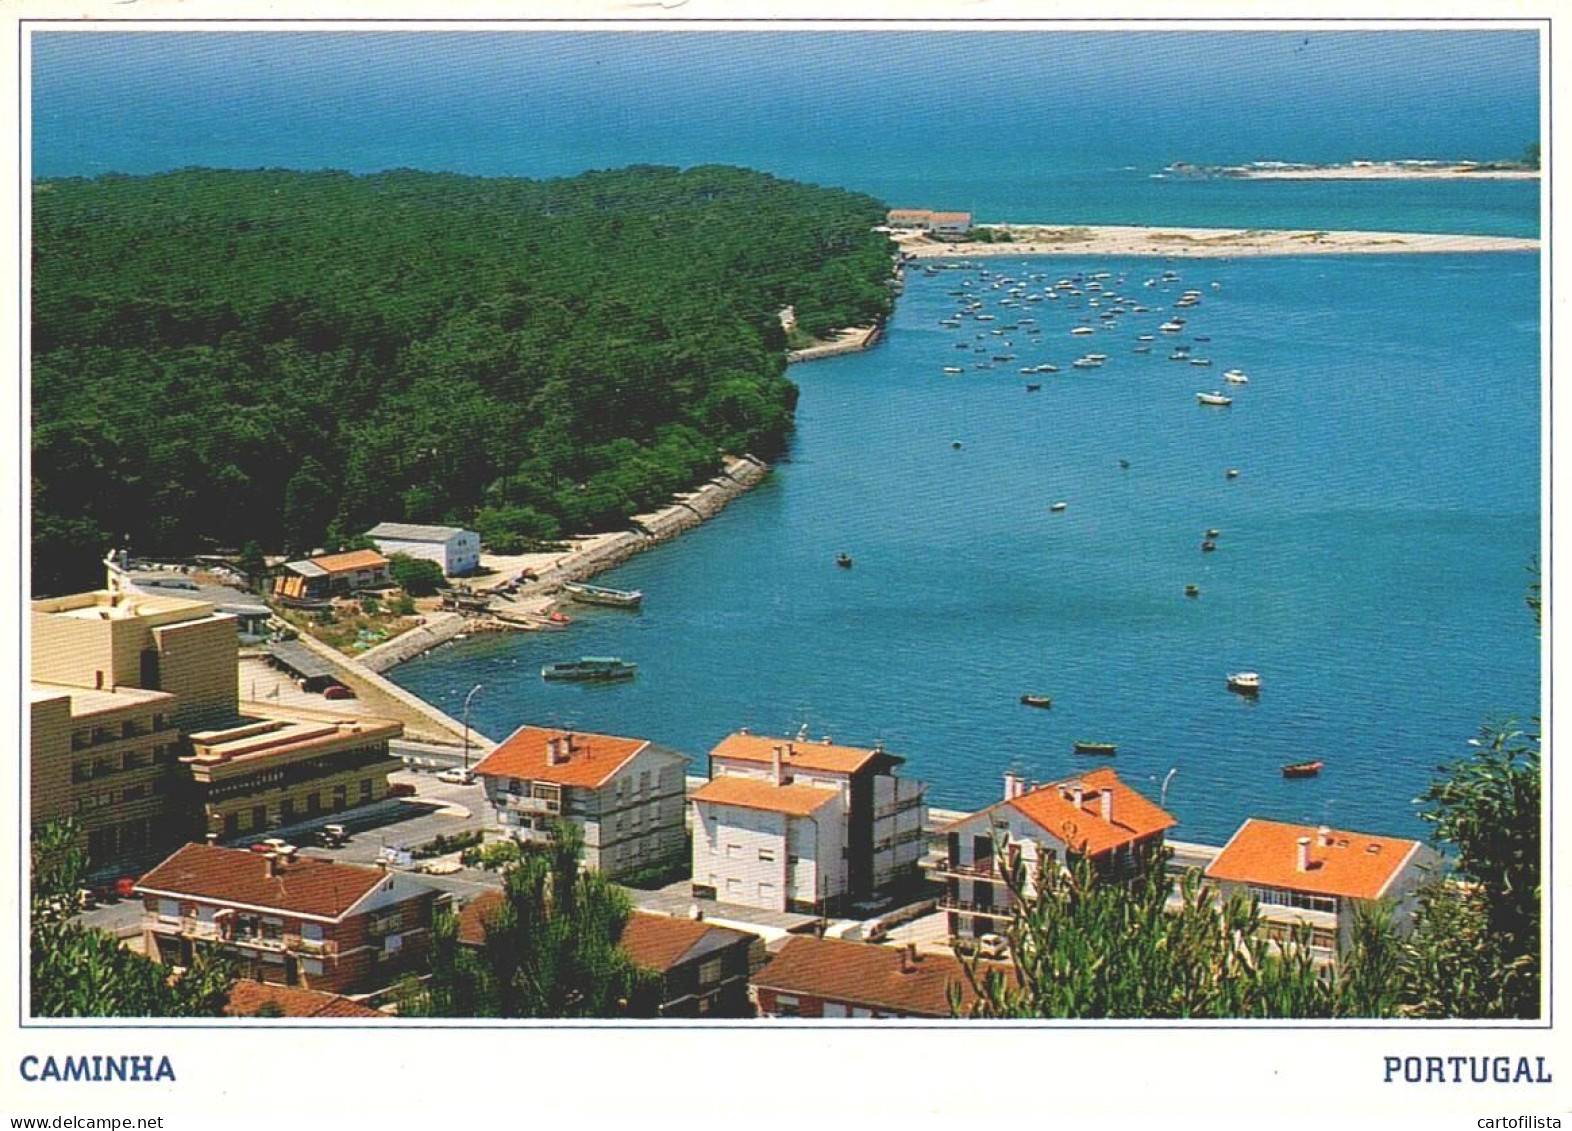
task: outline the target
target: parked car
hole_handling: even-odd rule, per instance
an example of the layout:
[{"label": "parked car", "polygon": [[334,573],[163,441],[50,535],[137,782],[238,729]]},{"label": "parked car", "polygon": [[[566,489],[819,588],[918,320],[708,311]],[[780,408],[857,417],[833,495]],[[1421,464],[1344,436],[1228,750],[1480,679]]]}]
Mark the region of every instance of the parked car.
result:
[{"label": "parked car", "polygon": [[348,700],[356,698],[354,690],[342,685],[334,684],[326,687],[323,692],[324,699],[331,700]]},{"label": "parked car", "polygon": [[351,838],[349,833],[345,826],[338,824],[330,824],[323,827],[318,834],[319,843],[325,847],[339,847],[348,843]]},{"label": "parked car", "polygon": [[473,770],[457,767],[451,767],[438,773],[437,779],[443,783],[452,784],[469,785],[475,782],[476,776]]},{"label": "parked car", "polygon": [[1004,938],[996,934],[984,934],[977,939],[977,952],[979,957],[985,959],[999,960],[1005,958],[1008,953],[1008,943]]},{"label": "parked car", "polygon": [[406,782],[393,783],[388,787],[387,796],[391,798],[416,797],[417,791],[415,784]]}]

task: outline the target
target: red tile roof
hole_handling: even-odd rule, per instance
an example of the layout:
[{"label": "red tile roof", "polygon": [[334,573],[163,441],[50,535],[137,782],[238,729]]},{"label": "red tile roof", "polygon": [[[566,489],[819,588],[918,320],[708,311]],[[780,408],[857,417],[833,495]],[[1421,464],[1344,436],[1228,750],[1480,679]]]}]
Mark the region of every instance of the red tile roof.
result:
[{"label": "red tile roof", "polygon": [[[521,726],[474,768],[479,775],[549,782],[561,785],[598,788],[629,760],[648,746],[648,740],[528,726]],[[548,742],[558,740],[565,759],[554,765],[548,763]]]},{"label": "red tile roof", "polygon": [[971,214],[967,212],[932,212],[929,217],[930,222],[935,224],[944,223],[964,223],[969,224],[971,220]]},{"label": "red tile roof", "polygon": [[[664,975],[712,932],[722,933],[734,942],[750,937],[744,932],[717,927],[705,922],[635,911],[630,915],[618,944],[637,965]],[[503,893],[488,890],[468,902],[459,913],[458,941],[473,946],[484,946],[486,925],[503,903]]]},{"label": "red tile roof", "polygon": [[[1073,848],[1091,855],[1099,855],[1177,825],[1175,818],[1120,781],[1113,769],[1097,768],[1078,777],[1042,786],[1007,802],[1046,831]],[[1113,789],[1112,822],[1103,820],[1100,792],[1104,787]],[[1077,782],[1083,787],[1082,805],[1075,805],[1071,789]]]},{"label": "red tile roof", "polygon": [[911,970],[903,973],[903,948],[804,936],[792,937],[777,956],[752,977],[753,987],[873,1009],[882,1013],[921,1017],[952,1017],[947,990],[952,983],[961,986],[963,1012],[977,1000],[958,959],[950,955],[919,953]]},{"label": "red tile roof", "polygon": [[[1248,818],[1205,872],[1210,879],[1367,900],[1379,898],[1420,846],[1418,841],[1329,829],[1329,845],[1321,845],[1317,827]],[[1297,865],[1298,839],[1309,837],[1309,869],[1300,872]]]},{"label": "red tile roof", "polygon": [[251,980],[238,980],[231,988],[225,1014],[232,1016],[255,1016],[264,1005],[271,1003],[279,1006],[280,1016],[292,1018],[373,1018],[384,1019],[389,1015],[340,995],[302,988],[263,983]]},{"label": "red tile roof", "polygon": [[840,796],[839,790],[799,784],[777,785],[773,782],[739,775],[723,775],[715,778],[690,795],[693,800],[735,806],[796,816],[807,816]]},{"label": "red tile roof", "polygon": [[187,844],[142,877],[135,888],[136,892],[237,906],[274,910],[325,920],[339,919],[389,876],[381,870],[303,856],[282,867],[277,875],[270,874],[270,859],[259,853],[205,844]]},{"label": "red tile roof", "polygon": [[809,742],[739,732],[728,736],[710,752],[712,757],[766,764],[772,764],[774,747],[784,747],[783,765],[789,769],[813,770],[852,775],[876,758],[886,758],[895,763],[902,761],[880,749],[868,749]]},{"label": "red tile roof", "polygon": [[386,557],[374,550],[358,550],[306,559],[328,573],[333,574],[386,568],[390,563]]}]

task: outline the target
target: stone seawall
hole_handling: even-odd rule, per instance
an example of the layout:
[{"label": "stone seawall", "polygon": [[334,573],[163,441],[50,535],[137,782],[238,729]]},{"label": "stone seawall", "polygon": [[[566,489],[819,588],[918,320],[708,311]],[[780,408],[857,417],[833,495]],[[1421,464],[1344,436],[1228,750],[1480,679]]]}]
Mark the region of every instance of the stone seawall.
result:
[{"label": "stone seawall", "polygon": [[467,631],[469,622],[463,615],[451,612],[438,612],[428,616],[423,624],[359,655],[356,659],[361,666],[373,672],[382,672],[407,661]]}]

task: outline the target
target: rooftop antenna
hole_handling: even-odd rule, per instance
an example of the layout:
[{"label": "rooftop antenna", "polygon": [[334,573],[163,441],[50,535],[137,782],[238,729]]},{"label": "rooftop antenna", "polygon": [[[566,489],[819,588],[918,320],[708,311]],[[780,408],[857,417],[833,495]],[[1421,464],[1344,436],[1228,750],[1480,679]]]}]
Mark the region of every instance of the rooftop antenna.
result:
[{"label": "rooftop antenna", "polygon": [[1168,772],[1163,781],[1160,792],[1160,805],[1166,809],[1167,804],[1167,795],[1170,784],[1173,778],[1177,775],[1178,771],[1177,767],[1173,767]]}]

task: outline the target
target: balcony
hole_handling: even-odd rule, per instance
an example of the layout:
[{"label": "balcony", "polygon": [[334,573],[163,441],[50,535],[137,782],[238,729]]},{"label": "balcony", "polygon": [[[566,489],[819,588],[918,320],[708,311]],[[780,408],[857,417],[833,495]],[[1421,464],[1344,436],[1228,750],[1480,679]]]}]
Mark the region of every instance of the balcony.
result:
[{"label": "balcony", "polygon": [[336,955],[338,949],[336,941],[323,939],[307,939],[303,937],[292,937],[286,940],[291,948],[305,955],[317,956]]},{"label": "balcony", "polygon": [[976,915],[1009,921],[1013,917],[1012,907],[983,904],[944,895],[938,901],[939,910]]},{"label": "balcony", "polygon": [[999,878],[992,859],[983,864],[974,863],[968,864],[952,861],[947,856],[927,857],[920,861],[920,866],[929,871],[941,875],[953,875],[958,877],[977,878],[992,880]]},{"label": "balcony", "polygon": [[270,937],[259,934],[245,934],[237,933],[223,940],[237,947],[283,953],[290,948],[286,939],[281,936],[277,937]]},{"label": "balcony", "polygon": [[554,799],[513,795],[505,795],[507,809],[514,812],[537,815],[554,815],[560,813],[561,808],[560,801]]}]

